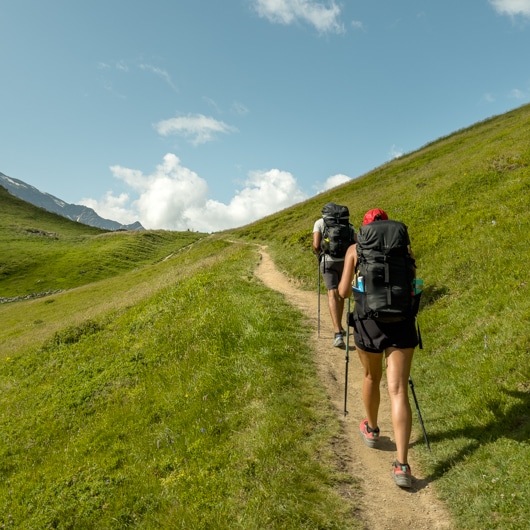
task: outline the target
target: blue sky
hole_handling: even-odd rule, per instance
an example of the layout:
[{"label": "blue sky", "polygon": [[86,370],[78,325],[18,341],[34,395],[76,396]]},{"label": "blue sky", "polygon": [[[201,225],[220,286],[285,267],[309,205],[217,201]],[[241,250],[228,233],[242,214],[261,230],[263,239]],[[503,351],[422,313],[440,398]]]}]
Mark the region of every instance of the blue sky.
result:
[{"label": "blue sky", "polygon": [[90,205],[103,217],[127,223],[139,220],[147,228],[212,231],[243,225],[363,174],[401,154],[411,152],[436,139],[530,102],[530,0],[204,0],[1,0],[0,5],[0,171],[71,203]]}]

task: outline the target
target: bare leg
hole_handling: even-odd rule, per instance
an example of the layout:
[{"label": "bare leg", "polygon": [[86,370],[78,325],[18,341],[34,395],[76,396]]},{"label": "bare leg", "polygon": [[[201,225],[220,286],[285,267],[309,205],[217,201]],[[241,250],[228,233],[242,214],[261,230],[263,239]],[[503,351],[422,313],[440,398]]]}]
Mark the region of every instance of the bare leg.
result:
[{"label": "bare leg", "polygon": [[392,420],[397,451],[397,458],[400,463],[408,463],[408,452],[411,432],[412,420],[412,413],[408,395],[408,380],[410,373],[414,349],[404,349],[388,348],[386,352],[387,380],[390,399]]},{"label": "bare leg", "polygon": [[362,390],[362,395],[368,422],[368,426],[372,429],[378,428],[378,413],[380,402],[380,383],[382,376],[382,354],[370,353],[356,347],[364,372],[364,376]]},{"label": "bare leg", "polygon": [[332,289],[328,291],[328,301],[329,309],[333,327],[335,333],[339,333],[341,330],[341,323],[343,314],[344,304],[344,299],[339,298],[337,289]]}]

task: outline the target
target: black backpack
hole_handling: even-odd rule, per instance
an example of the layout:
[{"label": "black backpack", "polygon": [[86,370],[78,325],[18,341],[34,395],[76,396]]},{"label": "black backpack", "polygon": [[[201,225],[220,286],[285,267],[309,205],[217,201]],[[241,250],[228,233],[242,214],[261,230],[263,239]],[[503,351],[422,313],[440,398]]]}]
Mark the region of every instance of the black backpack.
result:
[{"label": "black backpack", "polygon": [[419,297],[414,297],[415,262],[410,254],[408,248],[410,241],[407,228],[403,223],[391,220],[379,220],[360,227],[357,236],[358,277],[362,277],[363,288],[360,292],[354,287],[353,293],[356,304],[356,313],[362,318],[368,318],[382,322],[397,322],[416,316],[419,305]]},{"label": "black backpack", "polygon": [[324,229],[321,246],[323,252],[335,258],[343,258],[348,248],[354,241],[354,231],[349,222],[349,211],[347,207],[330,202],[325,205],[322,210],[322,215],[324,222]]}]

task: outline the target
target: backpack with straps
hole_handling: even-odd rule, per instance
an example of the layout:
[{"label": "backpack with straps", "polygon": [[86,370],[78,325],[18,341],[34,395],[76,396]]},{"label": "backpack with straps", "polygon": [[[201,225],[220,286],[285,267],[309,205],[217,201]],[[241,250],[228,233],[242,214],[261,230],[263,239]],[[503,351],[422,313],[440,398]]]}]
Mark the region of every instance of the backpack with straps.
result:
[{"label": "backpack with straps", "polygon": [[357,236],[358,278],[362,277],[363,289],[355,288],[353,291],[357,314],[362,318],[368,318],[382,322],[397,322],[416,316],[419,305],[419,297],[414,296],[415,261],[409,252],[410,241],[407,228],[403,223],[391,220],[380,220],[362,226],[359,230]]},{"label": "backpack with straps", "polygon": [[343,258],[348,248],[354,241],[354,231],[349,222],[349,211],[347,207],[330,202],[325,205],[322,210],[322,215],[324,222],[324,229],[321,246],[323,252],[335,258]]}]

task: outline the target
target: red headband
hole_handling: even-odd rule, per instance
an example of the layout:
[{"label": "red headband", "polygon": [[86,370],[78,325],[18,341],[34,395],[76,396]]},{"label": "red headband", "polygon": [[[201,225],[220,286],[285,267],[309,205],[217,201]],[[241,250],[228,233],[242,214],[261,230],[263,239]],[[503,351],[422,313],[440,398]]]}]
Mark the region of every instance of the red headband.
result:
[{"label": "red headband", "polygon": [[363,220],[363,225],[365,225],[373,222],[377,220],[388,220],[388,216],[384,210],[380,209],[373,209],[366,212],[366,213]]}]

